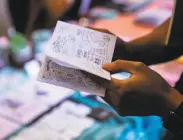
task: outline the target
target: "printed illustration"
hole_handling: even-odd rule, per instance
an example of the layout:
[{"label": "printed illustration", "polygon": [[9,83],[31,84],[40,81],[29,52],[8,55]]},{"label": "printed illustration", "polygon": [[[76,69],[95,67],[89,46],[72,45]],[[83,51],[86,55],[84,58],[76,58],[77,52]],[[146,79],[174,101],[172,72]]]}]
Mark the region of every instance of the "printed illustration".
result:
[{"label": "printed illustration", "polygon": [[90,31],[86,30],[84,30],[82,36],[82,41],[90,41],[91,40],[89,34],[90,36]]},{"label": "printed illustration", "polygon": [[73,43],[77,40],[76,39],[74,35],[70,34],[69,36],[68,34],[68,41],[69,41]]},{"label": "printed illustration", "polygon": [[52,45],[53,45],[53,51],[57,53],[60,52],[60,41],[61,37],[59,36],[58,35],[55,41],[54,41]]},{"label": "printed illustration", "polygon": [[42,78],[40,79],[49,83],[53,81],[59,83],[60,86],[68,87],[72,89],[84,91],[88,90],[90,91],[95,90],[93,91],[102,90],[103,92],[103,88],[102,88],[96,83],[92,81],[86,73],[85,74],[80,70],[66,67],[58,65],[59,64],[54,63],[51,59],[47,58],[43,65],[43,68],[41,72],[39,77]]},{"label": "printed illustration", "polygon": [[77,29],[77,35],[79,36],[83,34],[81,33],[83,33],[81,29]]},{"label": "printed illustration", "polygon": [[110,37],[108,35],[104,35],[103,38],[104,41],[109,42],[110,41]]},{"label": "printed illustration", "polygon": [[[109,34],[104,33],[85,28],[65,23],[59,21],[57,24],[56,30],[58,30],[62,31],[62,33],[54,32],[54,34],[50,42],[53,42],[50,47],[51,47],[50,52],[48,50],[47,55],[47,56],[56,60],[55,62],[59,62],[60,61],[77,68],[77,72],[79,68],[80,69],[93,74],[109,80],[110,78],[110,73],[106,71],[105,72],[102,68],[103,63],[107,62],[111,62],[112,57],[116,39],[115,37]],[[60,78],[61,80],[64,84],[68,83],[69,84],[72,82],[77,83],[73,81],[83,81],[78,83],[86,83],[83,79],[82,74],[79,74],[82,79],[80,78],[74,78],[76,77],[80,77],[75,74],[74,77],[70,77],[66,74],[70,74],[74,73],[73,71],[69,73],[70,69],[58,66],[58,69],[57,66],[54,68],[50,68],[55,70],[48,71],[45,75],[46,76],[52,75],[53,74],[56,78],[58,82]],[[61,72],[59,76],[58,71]],[[69,60],[66,62],[64,61]],[[66,71],[68,72],[63,72]]]}]

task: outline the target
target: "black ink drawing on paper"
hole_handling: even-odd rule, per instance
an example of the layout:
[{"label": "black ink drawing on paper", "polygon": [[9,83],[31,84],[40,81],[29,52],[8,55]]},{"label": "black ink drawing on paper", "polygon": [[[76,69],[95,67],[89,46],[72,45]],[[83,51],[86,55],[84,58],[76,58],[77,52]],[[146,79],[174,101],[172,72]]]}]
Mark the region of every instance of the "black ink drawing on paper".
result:
[{"label": "black ink drawing on paper", "polygon": [[82,40],[85,41],[89,41],[90,39],[89,34],[91,33],[89,31],[85,30],[83,31]]},{"label": "black ink drawing on paper", "polygon": [[87,51],[84,51],[83,56],[86,60],[89,56]]},{"label": "black ink drawing on paper", "polygon": [[108,35],[104,35],[103,38],[104,41],[109,42],[110,41],[110,37]]},{"label": "black ink drawing on paper", "polygon": [[103,41],[98,41],[98,43],[100,47],[103,47],[107,44]]},{"label": "black ink drawing on paper", "polygon": [[93,82],[91,79],[87,78],[84,83],[86,87],[92,88],[98,90],[96,89],[100,89],[100,86]]},{"label": "black ink drawing on paper", "polygon": [[68,83],[76,83],[80,85],[83,85],[82,78],[83,77],[67,77],[66,80]]},{"label": "black ink drawing on paper", "polygon": [[101,47],[105,47],[107,42],[109,41],[106,41],[106,38],[105,40],[103,39],[98,35],[93,32],[90,32],[90,37],[93,42],[98,44],[100,48]]},{"label": "black ink drawing on paper", "polygon": [[79,58],[81,58],[82,52],[82,51],[83,50],[79,49],[78,48],[76,56]]},{"label": "black ink drawing on paper", "polygon": [[82,30],[81,29],[77,29],[77,35],[82,35]]},{"label": "black ink drawing on paper", "polygon": [[106,59],[102,56],[101,56],[94,54],[95,55],[90,55],[90,57],[89,61],[99,66],[100,66],[104,63],[102,62]]},{"label": "black ink drawing on paper", "polygon": [[105,56],[105,50],[103,49],[98,48],[97,50],[96,48],[96,52],[98,55]]},{"label": "black ink drawing on paper", "polygon": [[68,40],[72,43],[74,43],[76,40],[75,36],[71,35],[68,35]]},{"label": "black ink drawing on paper", "polygon": [[56,78],[57,82],[64,81],[65,83],[66,79],[66,75],[62,75],[64,74],[63,72],[61,76],[58,72],[55,77],[55,80]]},{"label": "black ink drawing on paper", "polygon": [[61,37],[59,36],[58,35],[56,39],[53,43],[53,51],[57,53],[58,52],[60,52],[60,43]]},{"label": "black ink drawing on paper", "polygon": [[90,37],[93,42],[97,42],[99,38],[98,37],[94,32],[90,32]]},{"label": "black ink drawing on paper", "polygon": [[59,35],[53,43],[53,51],[57,53],[61,51],[62,48],[66,45],[67,41],[67,37],[62,37],[61,39],[61,35],[60,37]]},{"label": "black ink drawing on paper", "polygon": [[73,43],[76,41],[74,40],[76,40],[74,35],[68,35],[68,40]]},{"label": "black ink drawing on paper", "polygon": [[102,61],[100,58],[95,58],[94,63],[98,65],[101,65]]},{"label": "black ink drawing on paper", "polygon": [[61,40],[60,43],[60,47],[63,48],[67,42],[67,37],[64,36]]},{"label": "black ink drawing on paper", "polygon": [[46,63],[46,70],[49,71],[52,64],[52,60],[47,60]]}]

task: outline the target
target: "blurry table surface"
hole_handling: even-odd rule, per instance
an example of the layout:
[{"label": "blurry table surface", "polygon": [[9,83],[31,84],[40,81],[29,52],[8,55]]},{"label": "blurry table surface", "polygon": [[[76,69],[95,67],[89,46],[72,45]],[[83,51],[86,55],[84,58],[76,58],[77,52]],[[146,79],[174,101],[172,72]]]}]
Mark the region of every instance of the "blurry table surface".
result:
[{"label": "blurry table surface", "polygon": [[[135,13],[133,14],[120,14],[115,18],[111,20],[99,20],[92,25],[97,28],[102,28],[110,30],[112,32],[118,36],[122,38],[126,39],[126,38],[131,40],[132,39],[142,36],[149,33],[153,30],[153,27],[138,25],[134,23]],[[144,8],[143,10],[147,8],[151,8],[158,7],[158,3],[159,2],[155,1],[153,2]]]}]

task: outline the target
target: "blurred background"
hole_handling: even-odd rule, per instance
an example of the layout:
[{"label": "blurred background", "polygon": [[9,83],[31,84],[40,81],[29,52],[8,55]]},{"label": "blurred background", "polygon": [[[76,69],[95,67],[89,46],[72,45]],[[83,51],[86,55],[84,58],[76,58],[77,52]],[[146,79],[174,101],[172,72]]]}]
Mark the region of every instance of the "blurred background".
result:
[{"label": "blurred background", "polygon": [[[162,23],[168,18],[171,17],[174,6],[174,0],[0,0],[0,109],[4,111],[0,111],[0,130],[4,129],[4,134],[0,134],[0,139],[7,135],[15,129],[15,126],[5,119],[6,117],[2,117],[3,116],[13,117],[7,113],[2,106],[1,103],[4,98],[11,97],[13,103],[14,102],[20,99],[20,94],[22,97],[21,102],[24,102],[28,100],[35,101],[26,110],[19,110],[22,114],[26,114],[23,122],[28,121],[32,116],[27,115],[26,112],[33,111],[32,114],[36,114],[46,106],[55,104],[66,96],[66,94],[59,95],[60,91],[67,93],[71,90],[57,87],[36,82],[36,77],[39,71],[41,63],[44,58],[44,47],[46,43],[51,36],[57,21],[60,20],[70,23],[82,26],[90,26],[107,29],[121,38],[126,42],[149,33],[156,27]],[[181,57],[180,59],[163,64],[156,65],[150,67],[159,73],[168,81],[170,85],[174,86],[178,80],[183,69]],[[50,96],[43,98],[35,98],[35,94],[41,93],[45,92]],[[36,105],[38,110],[37,111],[29,109],[35,107],[35,103],[40,102]],[[9,127],[5,128],[8,123]]]}]

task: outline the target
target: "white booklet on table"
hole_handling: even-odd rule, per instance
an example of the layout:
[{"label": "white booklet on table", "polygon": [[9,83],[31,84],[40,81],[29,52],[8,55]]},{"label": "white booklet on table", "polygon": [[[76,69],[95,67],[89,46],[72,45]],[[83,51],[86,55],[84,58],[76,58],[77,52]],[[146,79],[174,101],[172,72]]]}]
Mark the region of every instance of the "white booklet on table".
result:
[{"label": "white booklet on table", "polygon": [[51,39],[48,42],[45,52],[46,56],[41,68],[38,78],[38,80],[44,82],[73,89],[96,94],[101,96],[105,96],[105,89],[93,81],[85,74],[83,74],[83,71],[89,73],[107,80],[111,80],[111,76],[110,73],[101,68],[104,63],[111,63],[113,55],[116,41],[117,37],[113,35],[78,26],[58,21]]}]

